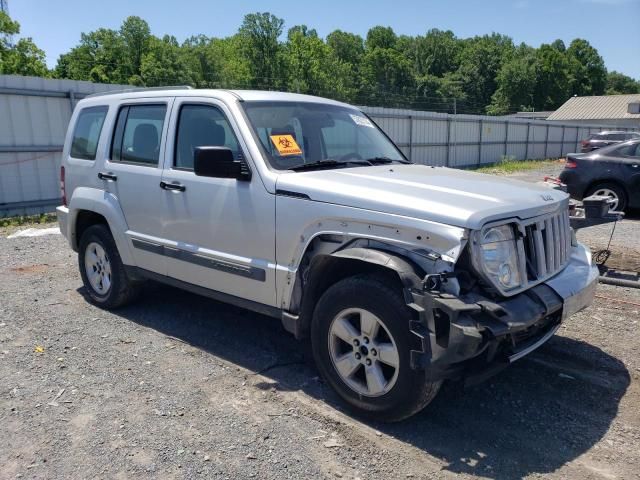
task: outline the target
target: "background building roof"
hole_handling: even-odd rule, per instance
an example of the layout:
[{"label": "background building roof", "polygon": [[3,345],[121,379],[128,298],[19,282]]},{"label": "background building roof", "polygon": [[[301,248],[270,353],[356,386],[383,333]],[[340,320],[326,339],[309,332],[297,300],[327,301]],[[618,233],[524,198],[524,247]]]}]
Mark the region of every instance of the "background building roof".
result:
[{"label": "background building roof", "polygon": [[640,113],[634,114],[628,112],[628,105],[631,103],[640,103],[640,94],[627,94],[625,95],[593,96],[577,97],[572,97],[553,113],[548,118],[548,120],[588,120],[611,119],[640,119]]}]

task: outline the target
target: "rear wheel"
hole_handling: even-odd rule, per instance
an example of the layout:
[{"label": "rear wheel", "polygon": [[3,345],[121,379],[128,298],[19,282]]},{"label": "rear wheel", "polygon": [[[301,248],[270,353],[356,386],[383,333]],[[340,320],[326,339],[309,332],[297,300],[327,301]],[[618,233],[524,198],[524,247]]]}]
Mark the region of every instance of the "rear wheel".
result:
[{"label": "rear wheel", "polygon": [[114,240],[108,227],[102,224],[98,224],[87,228],[80,239],[79,250],[79,268],[85,288],[91,301],[98,306],[109,309],[115,308],[126,305],[135,299],[140,289],[139,283],[131,280],[127,275]]},{"label": "rear wheel", "polygon": [[625,211],[627,204],[627,195],[623,188],[614,183],[604,182],[595,185],[589,189],[585,197],[593,195],[606,196],[614,200],[609,211]]},{"label": "rear wheel", "polygon": [[428,382],[424,371],[410,369],[410,350],[417,348],[415,336],[409,330],[410,312],[398,290],[390,287],[376,276],[356,276],[340,281],[328,289],[318,302],[312,323],[312,344],[314,359],[321,374],[328,384],[352,407],[358,411],[380,420],[397,421],[408,417],[424,408],[437,394],[441,382]]}]

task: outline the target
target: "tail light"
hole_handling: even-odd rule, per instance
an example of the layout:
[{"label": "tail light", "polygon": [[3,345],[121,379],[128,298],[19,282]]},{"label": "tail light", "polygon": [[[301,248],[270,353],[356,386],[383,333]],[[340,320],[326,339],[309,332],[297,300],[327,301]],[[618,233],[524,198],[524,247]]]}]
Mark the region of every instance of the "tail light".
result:
[{"label": "tail light", "polygon": [[589,140],[582,140],[581,143],[582,146],[585,147],[589,145]]},{"label": "tail light", "polygon": [[579,167],[576,161],[572,159],[567,159],[566,163],[565,164],[565,168],[571,169]]},{"label": "tail light", "polygon": [[65,167],[61,165],[60,172],[60,185],[62,197],[62,202],[64,206],[67,206],[67,202],[65,184]]}]

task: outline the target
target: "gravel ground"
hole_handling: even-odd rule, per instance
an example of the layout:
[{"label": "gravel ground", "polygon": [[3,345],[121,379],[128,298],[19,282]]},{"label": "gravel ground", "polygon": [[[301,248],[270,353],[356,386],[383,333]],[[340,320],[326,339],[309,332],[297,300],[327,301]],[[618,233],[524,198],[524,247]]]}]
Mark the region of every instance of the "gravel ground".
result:
[{"label": "gravel ground", "polygon": [[[151,282],[138,303],[116,312],[100,311],[85,300],[74,256],[60,235],[9,239],[0,231],[0,425],[3,438],[0,449],[0,478],[351,478],[518,478],[623,479],[640,478],[640,363],[639,348],[640,290],[601,285],[594,305],[568,320],[550,342],[490,381],[469,389],[450,383],[426,410],[402,424],[387,425],[363,421],[345,414],[337,397],[320,381],[308,355],[308,345],[298,343],[281,329],[278,321]],[[631,230],[640,222],[625,219]]]}]

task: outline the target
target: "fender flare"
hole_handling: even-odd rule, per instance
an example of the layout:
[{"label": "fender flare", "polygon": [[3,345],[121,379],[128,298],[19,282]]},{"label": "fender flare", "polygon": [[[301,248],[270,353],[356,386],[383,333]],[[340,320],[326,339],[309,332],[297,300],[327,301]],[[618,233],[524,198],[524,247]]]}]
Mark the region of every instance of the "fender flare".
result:
[{"label": "fender flare", "polygon": [[125,232],[129,229],[117,198],[113,195],[105,191],[87,187],[79,187],[74,190],[73,195],[69,203],[69,222],[68,226],[69,234],[69,241],[73,249],[77,252],[79,240],[76,234],[76,229],[77,217],[80,211],[84,210],[96,213],[105,218],[113,236],[121,258],[124,264],[129,265],[135,265],[134,258],[131,249],[130,244]]},{"label": "fender flare", "polygon": [[413,288],[420,289],[422,280],[421,276],[416,272],[421,269],[408,259],[400,255],[383,250],[368,248],[356,247],[342,250],[333,253],[332,256],[340,258],[347,258],[362,261],[366,263],[377,265],[391,270],[398,274],[404,288]]},{"label": "fender flare", "polygon": [[378,249],[355,247],[336,251],[330,254],[319,255],[312,260],[309,278],[305,285],[299,314],[292,314],[288,312],[283,312],[282,321],[283,327],[298,339],[308,338],[314,309],[322,291],[318,292],[318,285],[322,276],[323,268],[319,266],[320,262],[325,262],[333,260],[341,260],[352,261],[384,268],[397,275],[402,285],[404,298],[408,306],[414,309],[412,293],[422,289],[422,269],[409,259],[398,253]]}]

